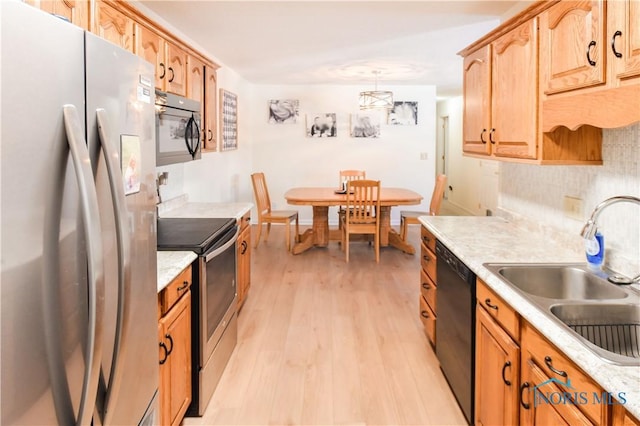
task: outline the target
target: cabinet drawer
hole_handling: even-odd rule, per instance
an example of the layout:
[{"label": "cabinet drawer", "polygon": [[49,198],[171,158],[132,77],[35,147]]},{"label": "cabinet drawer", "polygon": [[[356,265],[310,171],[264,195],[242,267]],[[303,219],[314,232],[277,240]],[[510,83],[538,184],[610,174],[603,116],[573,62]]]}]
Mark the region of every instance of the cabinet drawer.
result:
[{"label": "cabinet drawer", "polygon": [[[605,424],[608,408],[606,404],[598,404],[593,402],[593,395],[602,396],[604,391],[589,377],[584,373],[552,344],[547,341],[538,331],[525,321],[522,333],[523,351],[526,357],[533,360],[548,377],[563,383],[570,383],[571,389],[567,389],[556,383],[543,384],[549,389],[542,391],[555,392],[565,392],[578,393],[585,396],[588,401],[575,405],[595,424]],[[537,386],[541,383],[532,383],[531,386]]]},{"label": "cabinet drawer", "polygon": [[433,252],[435,253],[436,239],[435,237],[426,227],[422,226],[421,231],[421,238],[422,244],[423,244]]},{"label": "cabinet drawer", "polygon": [[426,300],[429,306],[433,312],[437,312],[436,303],[436,287],[435,283],[431,280],[424,270],[421,270],[421,278],[420,287],[422,297]]},{"label": "cabinet drawer", "polygon": [[427,248],[423,245],[421,245],[421,263],[422,269],[426,272],[433,282],[437,284],[436,275],[436,256],[434,252]]},{"label": "cabinet drawer", "polygon": [[477,279],[476,295],[478,302],[507,332],[517,343],[519,340],[519,316],[513,309],[491,290],[487,286],[482,280]]},{"label": "cabinet drawer", "polygon": [[180,298],[184,294],[189,290],[192,282],[192,275],[191,266],[188,266],[160,293],[161,315],[165,315],[168,311]]},{"label": "cabinet drawer", "polygon": [[429,340],[432,346],[435,346],[436,330],[436,316],[422,296],[420,296],[420,318],[423,324],[424,329],[425,333]]}]

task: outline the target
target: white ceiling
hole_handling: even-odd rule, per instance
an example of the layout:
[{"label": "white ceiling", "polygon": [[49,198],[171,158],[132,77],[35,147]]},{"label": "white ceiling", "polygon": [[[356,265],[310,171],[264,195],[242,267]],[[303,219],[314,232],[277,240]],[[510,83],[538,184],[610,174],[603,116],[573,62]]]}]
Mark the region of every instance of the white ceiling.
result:
[{"label": "white ceiling", "polygon": [[492,29],[501,21],[527,6],[532,1],[455,1],[416,0],[412,1],[347,1],[335,0],[313,1],[306,0],[288,1],[190,1],[186,0],[168,1],[148,0],[139,2],[206,50],[225,66],[231,68],[248,81],[258,84],[369,84],[374,87],[374,70],[380,71],[379,82],[380,90],[387,84],[436,85],[438,96],[461,94],[462,76],[461,59],[456,53]]}]

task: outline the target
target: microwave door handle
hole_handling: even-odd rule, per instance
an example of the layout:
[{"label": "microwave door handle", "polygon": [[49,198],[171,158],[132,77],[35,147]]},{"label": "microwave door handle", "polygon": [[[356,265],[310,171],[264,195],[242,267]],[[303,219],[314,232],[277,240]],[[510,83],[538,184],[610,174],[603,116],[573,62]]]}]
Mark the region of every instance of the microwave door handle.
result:
[{"label": "microwave door handle", "polygon": [[192,119],[196,130],[194,134],[196,135],[195,140],[196,140],[195,147],[192,154],[193,159],[195,159],[195,157],[198,151],[200,143],[200,129],[194,115],[192,114]]},{"label": "microwave door handle", "polygon": [[77,109],[74,105],[63,105],[63,115],[67,139],[73,163],[80,196],[80,212],[82,216],[86,241],[88,260],[88,320],[87,337],[84,358],[86,367],[84,373],[81,397],[76,420],[77,425],[90,424],[93,415],[100,373],[102,333],[102,318],[104,306],[104,274],[102,260],[102,244],[97,193],[88,150],[81,125]]},{"label": "microwave door handle", "polygon": [[185,143],[186,146],[189,153],[192,157],[193,159],[195,156],[195,152],[190,142],[190,136],[192,132],[192,128],[194,120],[192,114],[192,116],[188,121],[186,126],[184,135]]},{"label": "microwave door handle", "polygon": [[110,409],[110,402],[117,400],[122,378],[122,364],[120,355],[122,344],[122,336],[127,316],[126,284],[130,282],[131,268],[131,250],[130,246],[131,238],[126,218],[127,212],[123,181],[120,169],[120,151],[114,145],[108,115],[106,110],[99,108],[96,112],[99,140],[105,159],[115,221],[118,271],[116,323],[112,360],[103,410],[104,417],[103,424],[110,424],[114,410]]}]

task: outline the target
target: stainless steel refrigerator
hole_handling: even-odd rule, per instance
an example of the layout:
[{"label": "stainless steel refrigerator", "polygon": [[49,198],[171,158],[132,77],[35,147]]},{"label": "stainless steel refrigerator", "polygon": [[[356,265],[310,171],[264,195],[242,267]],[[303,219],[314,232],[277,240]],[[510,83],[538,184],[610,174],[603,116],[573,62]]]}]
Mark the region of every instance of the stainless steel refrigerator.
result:
[{"label": "stainless steel refrigerator", "polygon": [[1,71],[0,181],[1,203],[0,353],[1,375],[0,424],[89,424],[128,425],[157,423],[158,356],[157,347],[154,78],[152,64],[57,17],[15,1],[0,1]]}]

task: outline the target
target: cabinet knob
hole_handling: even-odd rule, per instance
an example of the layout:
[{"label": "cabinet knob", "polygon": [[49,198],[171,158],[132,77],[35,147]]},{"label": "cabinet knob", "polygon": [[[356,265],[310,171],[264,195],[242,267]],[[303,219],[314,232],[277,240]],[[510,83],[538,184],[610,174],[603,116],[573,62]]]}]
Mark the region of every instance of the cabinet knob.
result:
[{"label": "cabinet knob", "polygon": [[431,318],[430,317],[428,312],[423,310],[424,311],[421,311],[422,318],[423,317],[427,319]]},{"label": "cabinet knob", "polygon": [[430,284],[426,283],[422,283],[422,287],[426,290],[429,290],[431,288]]},{"label": "cabinet knob", "polygon": [[612,51],[617,58],[622,58],[622,53],[618,52],[615,46],[616,38],[622,36],[622,32],[619,30],[617,30],[612,37],[611,43],[611,47]]}]

